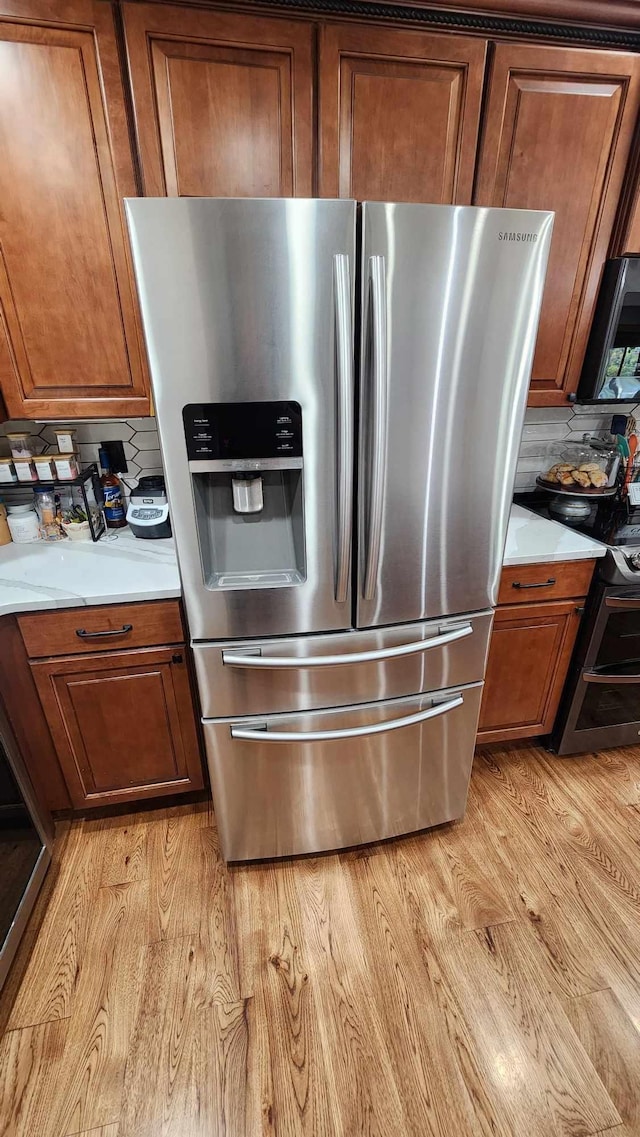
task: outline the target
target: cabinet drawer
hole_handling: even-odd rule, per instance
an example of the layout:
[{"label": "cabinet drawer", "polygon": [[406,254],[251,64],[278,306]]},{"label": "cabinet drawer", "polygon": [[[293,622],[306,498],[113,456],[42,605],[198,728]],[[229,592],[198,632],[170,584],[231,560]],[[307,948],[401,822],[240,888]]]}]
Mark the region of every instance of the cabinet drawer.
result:
[{"label": "cabinet drawer", "polygon": [[498,600],[499,605],[537,602],[548,599],[559,599],[583,597],[588,593],[596,560],[592,559],[583,561],[548,563],[505,567],[501,576]]},{"label": "cabinet drawer", "polygon": [[76,608],[18,615],[18,622],[29,658],[51,657],[91,652],[179,643],[184,637],[178,600],[161,601]]}]

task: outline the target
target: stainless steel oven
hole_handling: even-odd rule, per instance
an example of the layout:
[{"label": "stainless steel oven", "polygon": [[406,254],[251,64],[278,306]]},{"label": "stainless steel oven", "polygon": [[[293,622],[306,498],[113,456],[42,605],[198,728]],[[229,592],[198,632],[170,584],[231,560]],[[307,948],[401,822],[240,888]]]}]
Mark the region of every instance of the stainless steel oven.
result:
[{"label": "stainless steel oven", "polygon": [[599,581],[591,592],[583,631],[574,656],[574,662],[552,740],[552,747],[560,754],[569,754],[637,743],[640,737],[640,587],[631,587]]},{"label": "stainless steel oven", "polygon": [[51,821],[40,813],[12,731],[0,705],[0,856],[2,863],[2,876],[0,880],[0,989],[3,984],[50,862],[53,839],[53,827]]}]

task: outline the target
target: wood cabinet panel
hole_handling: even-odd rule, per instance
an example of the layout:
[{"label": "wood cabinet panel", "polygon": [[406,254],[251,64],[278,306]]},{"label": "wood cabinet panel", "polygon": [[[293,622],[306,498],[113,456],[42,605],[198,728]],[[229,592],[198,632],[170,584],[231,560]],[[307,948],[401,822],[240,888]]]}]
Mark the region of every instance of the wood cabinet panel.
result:
[{"label": "wood cabinet panel", "polygon": [[[21,614],[17,619],[28,655],[32,659],[53,656],[86,653],[100,650],[113,651],[122,648],[131,648],[180,643],[184,638],[179,601],[170,599],[150,602],[114,604]],[[77,631],[81,631],[86,634],[80,637]]]},{"label": "wood cabinet panel", "polygon": [[203,787],[203,777],[184,644],[173,648],[149,649],[42,661],[30,664],[74,807],[107,804]]},{"label": "wood cabinet panel", "polygon": [[522,208],[555,210],[556,216],[532,378],[531,405],[562,404],[577,387],[603,263],[606,258],[640,99],[640,58],[632,54],[506,43],[497,45],[492,63],[475,197],[476,204]]},{"label": "wood cabinet panel", "polygon": [[580,621],[580,614],[575,601],[562,601],[497,608],[490,647],[480,716],[478,742],[485,742],[536,736],[549,732],[553,725]]},{"label": "wood cabinet panel", "polygon": [[589,590],[596,560],[565,562],[504,567],[501,577],[498,598],[499,605],[535,602],[585,596]]},{"label": "wood cabinet panel", "polygon": [[320,105],[320,195],[375,200],[469,204],[471,196],[486,46],[484,40],[346,24],[324,26],[320,33],[319,91]]},{"label": "wood cabinet panel", "polygon": [[68,809],[71,803],[46,720],[35,686],[23,642],[14,616],[7,616],[0,619],[0,695],[38,800],[44,809],[53,810]]},{"label": "wood cabinet panel", "polygon": [[145,189],[149,196],[309,196],[312,192],[312,25],[304,22],[159,5],[123,4],[127,47]]},{"label": "wood cabinet panel", "polygon": [[11,417],[71,417],[79,415],[141,415],[150,412],[145,363],[121,199],[136,192],[111,7],[87,0],[57,6],[44,0],[27,0],[19,5],[3,5],[3,10],[17,8],[21,18],[0,17],[0,384]]}]

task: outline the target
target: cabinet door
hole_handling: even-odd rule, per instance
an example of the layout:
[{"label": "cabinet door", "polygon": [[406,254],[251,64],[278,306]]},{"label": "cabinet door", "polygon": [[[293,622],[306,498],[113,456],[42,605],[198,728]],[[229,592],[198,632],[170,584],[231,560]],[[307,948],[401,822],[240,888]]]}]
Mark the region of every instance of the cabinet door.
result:
[{"label": "cabinet door", "polygon": [[126,41],[145,191],[150,196],[311,196],[312,190],[312,24],[273,18],[157,5],[124,3]]},{"label": "cabinet door", "polygon": [[484,39],[429,34],[351,24],[325,26],[320,33],[320,195],[372,200],[469,204],[471,197],[486,46]]},{"label": "cabinet door", "polygon": [[31,665],[73,805],[77,807],[112,803],[201,788],[203,783],[197,733],[184,645],[170,648],[150,649],[41,661]]},{"label": "cabinet door", "polygon": [[501,607],[497,609],[490,644],[484,691],[480,715],[478,742],[484,742],[535,736],[548,733],[553,725],[580,621],[576,600]]},{"label": "cabinet door", "polygon": [[530,405],[561,405],[576,391],[603,264],[607,254],[639,104],[640,84],[640,56],[623,53],[504,43],[496,46],[491,71],[477,179],[476,204],[556,211],[556,216],[532,378]]},{"label": "cabinet door", "polygon": [[121,202],[136,191],[111,5],[85,0],[57,4],[51,0],[3,0],[0,29],[0,387],[11,418],[148,415],[149,400],[136,297]]}]

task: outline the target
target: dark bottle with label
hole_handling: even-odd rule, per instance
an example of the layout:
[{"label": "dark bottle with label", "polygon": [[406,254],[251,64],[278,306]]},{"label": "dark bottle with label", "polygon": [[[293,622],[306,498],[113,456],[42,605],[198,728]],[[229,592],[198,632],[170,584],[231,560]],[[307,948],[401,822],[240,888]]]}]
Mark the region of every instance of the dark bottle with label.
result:
[{"label": "dark bottle with label", "polygon": [[104,515],[107,528],[114,529],[126,526],[126,510],[121,482],[115,474],[111,472],[109,459],[106,451],[100,448],[99,455],[100,466],[102,470],[101,483],[104,500]]}]

